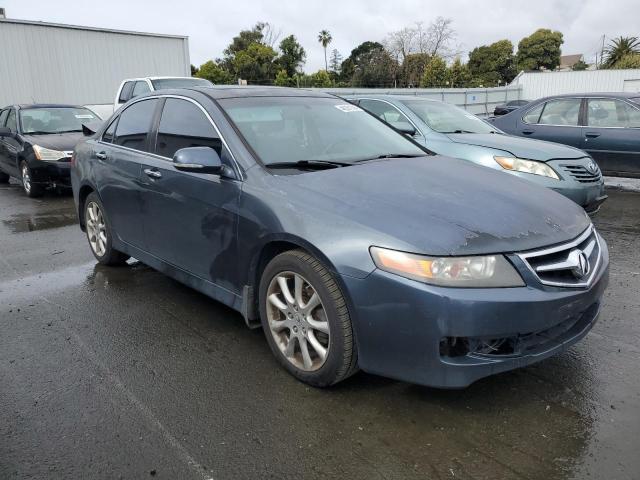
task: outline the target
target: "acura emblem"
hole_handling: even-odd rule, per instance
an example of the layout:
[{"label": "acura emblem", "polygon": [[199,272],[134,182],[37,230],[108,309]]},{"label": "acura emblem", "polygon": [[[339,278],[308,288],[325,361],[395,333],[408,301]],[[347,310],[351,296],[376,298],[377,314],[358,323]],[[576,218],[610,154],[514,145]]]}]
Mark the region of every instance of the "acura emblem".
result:
[{"label": "acura emblem", "polygon": [[590,270],[590,266],[589,261],[587,255],[583,251],[578,249],[573,249],[569,254],[567,261],[571,263],[572,267],[571,270],[573,274],[576,278],[581,279],[588,275]]}]

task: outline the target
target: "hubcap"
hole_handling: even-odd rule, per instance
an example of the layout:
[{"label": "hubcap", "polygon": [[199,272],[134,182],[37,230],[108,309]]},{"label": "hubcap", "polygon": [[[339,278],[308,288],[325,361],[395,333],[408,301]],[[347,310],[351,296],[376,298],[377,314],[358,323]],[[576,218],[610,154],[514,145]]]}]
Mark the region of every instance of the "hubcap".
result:
[{"label": "hubcap", "polygon": [[22,178],[23,186],[24,190],[28,193],[30,193],[31,187],[31,181],[28,167],[25,164],[22,169]]},{"label": "hubcap", "polygon": [[105,254],[107,241],[106,232],[106,227],[100,207],[94,202],[90,202],[87,206],[86,210],[85,221],[88,240],[93,251],[98,257],[101,257]]},{"label": "hubcap", "polygon": [[293,272],[282,272],[272,279],[268,288],[266,301],[267,318],[271,333],[278,347],[286,359],[297,368],[306,371],[315,371],[322,367],[326,360],[329,348],[329,325],[326,312],[318,294],[311,284],[302,276]]}]

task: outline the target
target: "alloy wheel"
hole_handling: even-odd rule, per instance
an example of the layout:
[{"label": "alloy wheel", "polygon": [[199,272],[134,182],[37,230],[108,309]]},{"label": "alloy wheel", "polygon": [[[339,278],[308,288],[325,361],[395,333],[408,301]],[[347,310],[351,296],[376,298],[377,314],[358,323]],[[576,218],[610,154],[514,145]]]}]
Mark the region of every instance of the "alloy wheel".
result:
[{"label": "alloy wheel", "polygon": [[95,255],[101,257],[105,255],[107,242],[106,227],[102,212],[98,204],[94,202],[90,202],[87,206],[86,211],[85,220],[87,235],[90,245]]},{"label": "alloy wheel", "polygon": [[322,367],[326,361],[330,346],[329,337],[329,324],[326,312],[319,295],[311,284],[300,274],[288,271],[279,273],[271,281],[268,288],[266,298],[266,310],[269,327],[276,344],[283,356],[295,367],[304,371],[315,371]]}]

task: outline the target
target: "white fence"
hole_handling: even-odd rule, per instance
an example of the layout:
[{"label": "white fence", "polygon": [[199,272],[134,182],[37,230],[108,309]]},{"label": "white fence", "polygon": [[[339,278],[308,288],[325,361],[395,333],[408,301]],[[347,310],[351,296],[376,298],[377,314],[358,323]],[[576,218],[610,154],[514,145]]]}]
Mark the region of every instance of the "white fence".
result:
[{"label": "white fence", "polygon": [[390,89],[378,88],[335,88],[315,89],[340,96],[358,94],[387,95],[407,95],[434,99],[459,106],[472,113],[481,116],[492,115],[495,106],[503,104],[508,101],[522,98],[520,86],[508,86],[507,87],[462,89],[456,88],[433,89],[413,88],[394,88]]}]

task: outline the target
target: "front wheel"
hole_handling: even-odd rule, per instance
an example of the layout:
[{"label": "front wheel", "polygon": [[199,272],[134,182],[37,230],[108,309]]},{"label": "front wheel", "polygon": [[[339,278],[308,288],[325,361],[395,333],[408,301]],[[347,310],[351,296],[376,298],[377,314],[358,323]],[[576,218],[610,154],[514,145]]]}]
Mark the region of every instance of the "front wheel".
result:
[{"label": "front wheel", "polygon": [[26,195],[31,198],[35,198],[43,196],[44,191],[43,186],[33,183],[33,179],[31,171],[28,165],[25,161],[22,161],[20,165],[20,170],[23,189]]},{"label": "front wheel", "polygon": [[104,265],[123,265],[130,257],[112,247],[113,232],[104,208],[97,194],[93,191],[86,199],[84,206],[84,215],[87,238],[92,252],[97,261]]},{"label": "front wheel", "polygon": [[349,312],[344,298],[331,273],[315,258],[302,250],[293,250],[278,255],[267,265],[261,279],[259,300],[261,321],[269,346],[281,365],[299,380],[317,387],[331,386],[357,372],[357,354]]}]

